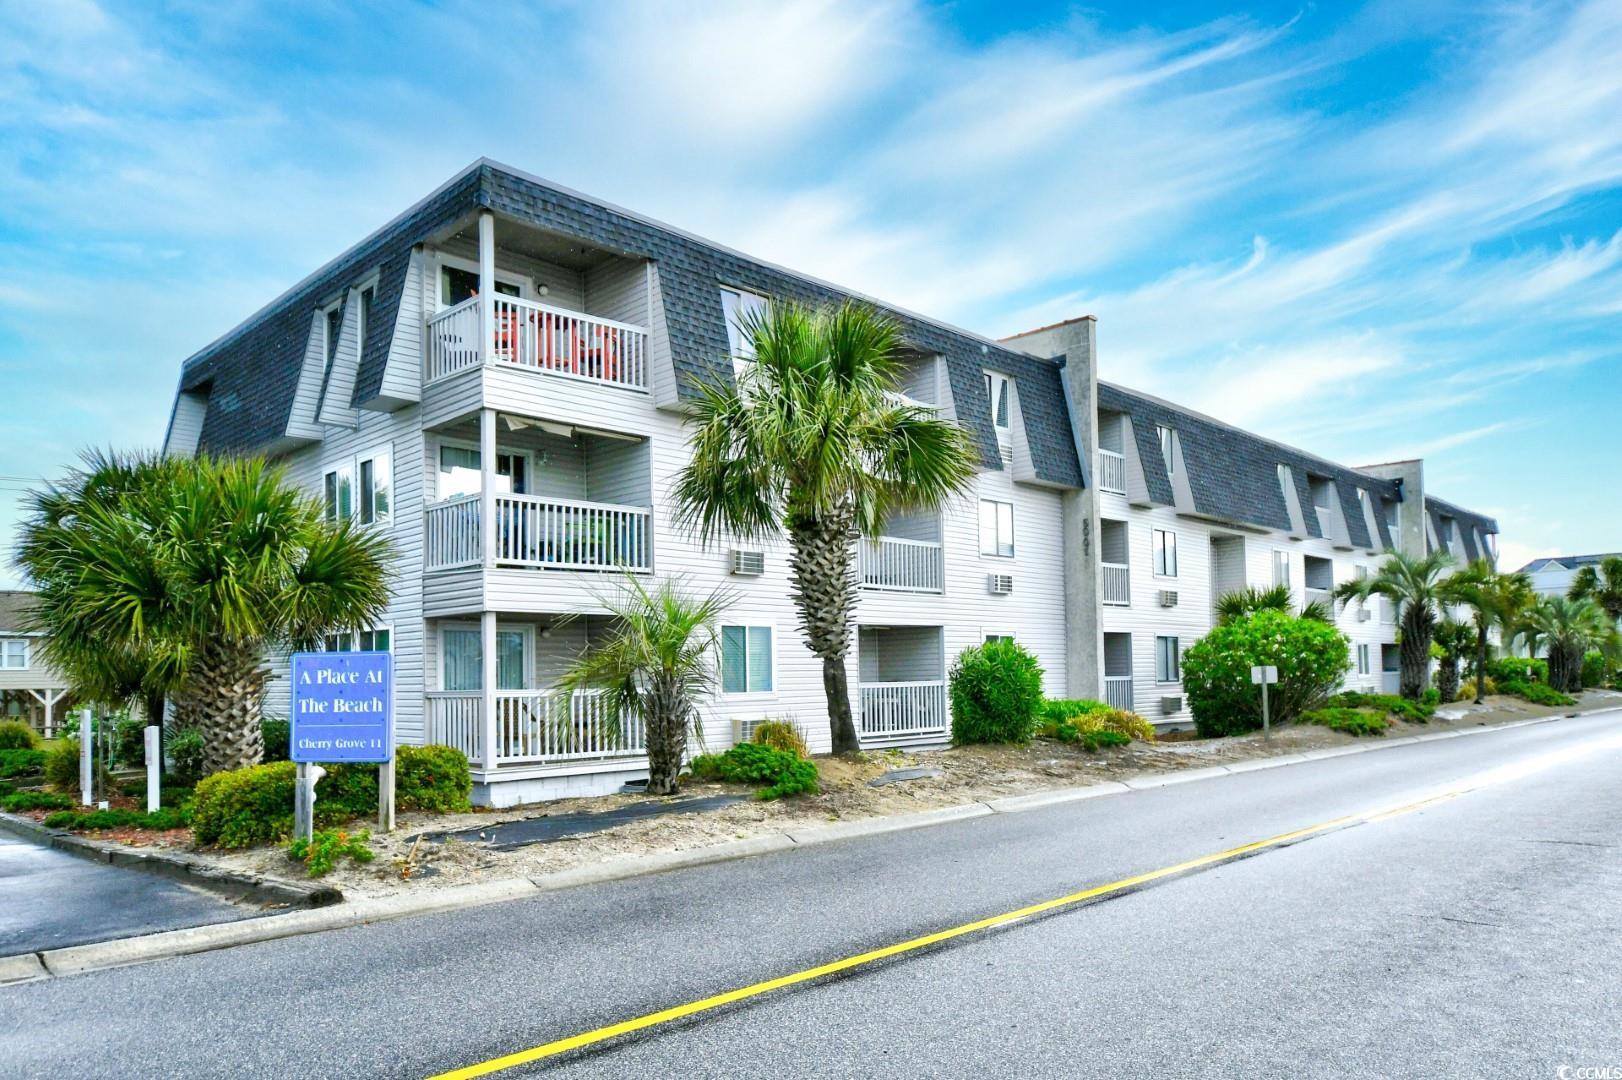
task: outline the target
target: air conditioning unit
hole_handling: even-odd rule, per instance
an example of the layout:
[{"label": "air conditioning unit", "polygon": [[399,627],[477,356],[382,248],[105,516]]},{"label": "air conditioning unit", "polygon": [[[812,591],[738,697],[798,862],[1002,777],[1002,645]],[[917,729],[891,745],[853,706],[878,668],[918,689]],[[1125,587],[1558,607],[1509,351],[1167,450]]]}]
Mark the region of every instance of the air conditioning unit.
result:
[{"label": "air conditioning unit", "polygon": [[1161,697],[1160,702],[1161,711],[1163,715],[1169,715],[1181,712],[1184,706],[1184,698],[1180,695]]},{"label": "air conditioning unit", "polygon": [[756,577],[762,575],[764,568],[764,555],[763,551],[731,550],[730,571],[732,575]]},{"label": "air conditioning unit", "polygon": [[1363,622],[1369,621],[1372,617],[1372,613],[1368,609],[1360,607],[1356,612],[1356,621]]},{"label": "air conditioning unit", "polygon": [[752,741],[757,727],[765,719],[761,717],[748,718],[734,717],[732,721],[732,732],[734,745]]},{"label": "air conditioning unit", "polygon": [[989,593],[995,595],[1004,595],[1011,594],[1013,589],[1013,578],[1011,574],[989,574],[987,578],[987,588]]},{"label": "air conditioning unit", "polygon": [[1178,591],[1172,590],[1158,590],[1158,601],[1160,606],[1164,608],[1171,608],[1178,606],[1179,596]]}]

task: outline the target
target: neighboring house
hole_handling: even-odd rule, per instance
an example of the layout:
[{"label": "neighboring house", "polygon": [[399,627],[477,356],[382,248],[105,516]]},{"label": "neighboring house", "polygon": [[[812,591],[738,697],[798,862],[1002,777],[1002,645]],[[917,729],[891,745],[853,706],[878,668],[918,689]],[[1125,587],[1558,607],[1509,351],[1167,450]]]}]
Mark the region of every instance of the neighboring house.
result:
[{"label": "neighboring house", "polygon": [[[790,600],[786,544],[701,546],[675,523],[667,493],[687,454],[682,410],[698,376],[729,379],[740,342],[734,316],[780,297],[821,304],[850,294],[484,159],[184,363],[166,442],[167,451],[274,455],[331,513],[386,532],[398,547],[393,601],[381,624],[328,647],[392,649],[396,656],[396,717],[400,742],[447,742],[470,755],[479,801],[496,804],[613,790],[645,769],[639,732],[605,727],[593,695],[564,700],[550,690],[571,659],[609,628],[601,597],[618,586],[618,571],[684,575],[696,591],[727,583],[736,598],[721,633],[721,688],[705,717],[704,744],[725,747],[763,717],[792,717],[817,750],[829,745],[819,662],[803,646]],[[1208,625],[1215,561],[1268,568],[1276,540],[1303,590],[1330,582],[1304,556],[1372,564],[1386,541],[1389,515],[1425,503],[1421,485],[1333,466],[1157,401],[1095,382],[1090,320],[1065,325],[1068,345],[1022,339],[1001,343],[889,307],[908,349],[904,393],[964,425],[981,451],[981,468],[967,493],[939,513],[900,516],[859,547],[858,641],[849,665],[860,734],[867,746],[942,743],[950,731],[945,680],[952,656],[987,637],[1012,635],[1040,658],[1049,695],[1120,697],[1114,634],[1128,633],[1132,703],[1162,725],[1186,720],[1174,679],[1157,678],[1155,656],[1167,664]],[[1101,547],[1121,541],[1130,603],[1101,606]],[[1233,472],[1226,443],[1199,444],[1206,426],[1253,450],[1274,490]],[[1155,578],[1148,521],[1176,523],[1178,571]],[[1101,435],[1111,425],[1125,480],[1090,476]],[[1153,415],[1177,416],[1169,443],[1181,466],[1157,465]],[[1320,476],[1345,500],[1325,518],[1312,509]],[[286,679],[272,681],[268,710],[286,711]],[[1142,532],[1105,538],[1100,508],[1118,525]],[[1282,484],[1266,454],[1300,472]],[[1159,607],[1158,592],[1179,593],[1175,606]],[[1494,533],[1492,522],[1469,516],[1472,529]]]},{"label": "neighboring house", "polygon": [[1622,557],[1622,553],[1603,553],[1590,555],[1558,556],[1535,559],[1519,570],[1531,580],[1534,591],[1541,596],[1566,596],[1578,571],[1585,566],[1598,566],[1605,558]]},{"label": "neighboring house", "polygon": [[0,591],[0,713],[7,719],[22,719],[46,737],[53,737],[66,717],[68,682],[45,661],[39,650],[40,635],[24,629],[26,609],[35,595],[24,591]]}]

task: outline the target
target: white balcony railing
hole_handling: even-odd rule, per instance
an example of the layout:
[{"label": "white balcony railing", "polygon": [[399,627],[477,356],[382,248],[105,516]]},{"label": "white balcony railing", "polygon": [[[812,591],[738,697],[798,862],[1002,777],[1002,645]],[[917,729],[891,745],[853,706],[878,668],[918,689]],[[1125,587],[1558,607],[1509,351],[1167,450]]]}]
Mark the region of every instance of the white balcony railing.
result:
[{"label": "white balcony railing", "polygon": [[1126,492],[1125,474],[1125,458],[1121,453],[1100,448],[1098,452],[1097,485],[1101,491],[1123,494]]},{"label": "white balcony railing", "polygon": [[940,592],[943,588],[943,571],[942,548],[941,543],[889,537],[862,541],[858,549],[858,565],[863,584],[874,589],[905,591]]},{"label": "white balcony railing", "polygon": [[1101,563],[1101,603],[1108,605],[1124,606],[1130,604],[1130,570],[1128,565],[1109,563]]},{"label": "white balcony railing", "polygon": [[1113,676],[1105,675],[1104,680],[1104,691],[1106,703],[1115,708],[1131,711],[1133,707],[1133,681],[1132,676]]},{"label": "white balcony railing", "polygon": [[496,691],[495,761],[487,762],[481,752],[484,731],[482,691],[437,692],[426,694],[430,741],[455,747],[486,769],[505,764],[528,764],[642,756],[646,751],[646,733],[640,718],[633,716],[614,720],[598,691],[583,691],[567,694],[554,690],[500,690]]},{"label": "white balcony railing", "polygon": [[[494,301],[494,332],[490,361],[608,385],[643,390],[648,388],[647,330],[636,326],[500,294]],[[477,297],[430,316],[424,359],[424,382],[428,383],[480,364],[481,315]]]},{"label": "white balcony railing", "polygon": [[[496,495],[495,561],[498,565],[573,570],[651,570],[652,553],[652,515],[648,508],[502,493]],[[479,496],[461,496],[428,506],[425,517],[425,570],[431,572],[479,564],[482,558]]]},{"label": "white balcony railing", "polygon": [[859,734],[865,741],[881,742],[935,734],[945,734],[948,728],[945,681],[938,680],[912,683],[862,683],[859,688],[860,698]]},{"label": "white balcony railing", "polygon": [[1316,603],[1320,604],[1332,611],[1332,592],[1328,589],[1308,588],[1303,589],[1303,607]]}]

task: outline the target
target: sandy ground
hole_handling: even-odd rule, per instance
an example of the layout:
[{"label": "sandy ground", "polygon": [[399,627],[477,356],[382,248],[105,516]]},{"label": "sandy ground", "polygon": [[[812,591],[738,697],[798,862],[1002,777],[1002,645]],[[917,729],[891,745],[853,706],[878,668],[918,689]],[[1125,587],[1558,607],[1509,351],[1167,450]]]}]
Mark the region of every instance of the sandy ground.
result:
[{"label": "sandy ground", "polygon": [[[518,876],[532,876],[637,854],[694,849],[767,833],[848,820],[896,815],[1004,796],[1201,767],[1348,744],[1355,738],[1317,726],[1290,726],[1264,741],[1259,733],[1223,739],[1177,739],[1088,753],[1075,746],[1039,738],[1027,747],[967,747],[918,752],[890,751],[871,753],[858,760],[818,758],[823,794],[764,803],[753,800],[714,811],[640,820],[595,833],[497,851],[479,842],[421,840],[420,833],[456,832],[524,818],[604,810],[647,799],[639,794],[564,800],[514,809],[449,815],[402,814],[395,834],[372,837],[378,859],[367,865],[343,864],[326,878],[350,896],[375,896]],[[1449,705],[1427,725],[1394,724],[1386,737],[1499,724],[1576,710],[1538,707],[1513,698],[1491,698],[1484,707]],[[289,861],[279,847],[231,853],[206,851],[195,853],[228,869],[271,877],[297,878],[303,868]],[[889,770],[913,767],[942,769],[941,775],[870,788],[867,782]],[[1589,710],[1622,704],[1622,694],[1595,691],[1584,694],[1577,709]],[[733,785],[693,782],[683,787],[681,797],[748,791]],[[186,833],[143,836],[146,846],[185,847]],[[136,837],[126,834],[106,837],[128,843]]]}]

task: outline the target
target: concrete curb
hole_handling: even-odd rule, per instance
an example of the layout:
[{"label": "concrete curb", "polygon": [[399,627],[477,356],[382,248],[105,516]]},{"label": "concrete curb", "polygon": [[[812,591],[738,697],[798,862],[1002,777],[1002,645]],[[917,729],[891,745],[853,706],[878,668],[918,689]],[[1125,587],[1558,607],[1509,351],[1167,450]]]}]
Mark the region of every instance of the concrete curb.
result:
[{"label": "concrete curb", "polygon": [[[1566,717],[1555,715],[1457,731],[1442,732],[1202,768],[963,804],[887,818],[873,818],[759,836],[691,850],[624,858],[531,878],[517,877],[406,896],[354,900],[338,905],[30,954],[0,958],[0,985],[77,974],[312,933],[537,896],[574,887],[634,878],[834,842],[1007,813],[1031,811],[1104,796],[1110,796],[1438,740],[1551,722]],[[1619,711],[1613,706],[1590,712]]]},{"label": "concrete curb", "polygon": [[123,846],[88,839],[64,830],[49,829],[31,819],[0,812],[0,829],[36,844],[92,861],[165,877],[179,883],[215,893],[235,902],[262,907],[316,908],[338,903],[344,898],[340,889],[328,884],[291,882],[266,876],[245,874],[226,870],[186,855],[160,851],[136,850]]}]

